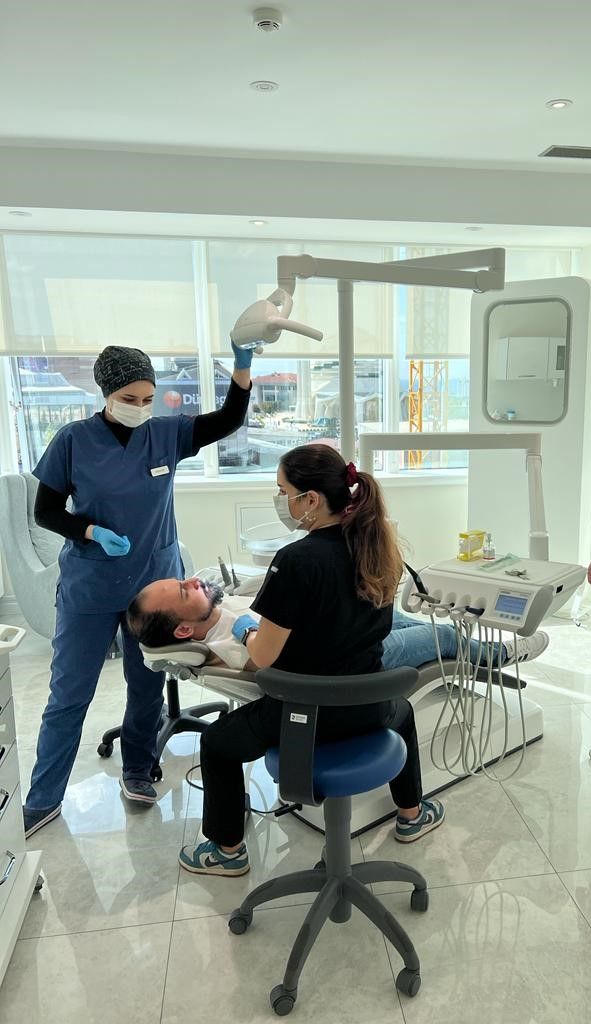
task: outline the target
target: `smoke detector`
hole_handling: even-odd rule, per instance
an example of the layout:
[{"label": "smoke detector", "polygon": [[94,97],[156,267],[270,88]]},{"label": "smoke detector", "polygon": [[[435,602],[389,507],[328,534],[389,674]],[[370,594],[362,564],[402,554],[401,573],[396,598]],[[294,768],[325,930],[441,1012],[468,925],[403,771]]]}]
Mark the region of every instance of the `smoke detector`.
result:
[{"label": "smoke detector", "polygon": [[256,9],[253,13],[253,24],[259,30],[267,33],[276,32],[281,29],[283,21],[281,12],[276,9],[263,7]]}]

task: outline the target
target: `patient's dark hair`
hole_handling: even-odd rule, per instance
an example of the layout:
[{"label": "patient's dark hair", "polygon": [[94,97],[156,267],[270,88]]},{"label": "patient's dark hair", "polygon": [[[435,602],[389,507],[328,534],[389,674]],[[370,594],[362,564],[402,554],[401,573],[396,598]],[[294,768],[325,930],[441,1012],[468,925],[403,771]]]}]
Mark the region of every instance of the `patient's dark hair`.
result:
[{"label": "patient's dark hair", "polygon": [[[292,449],[282,456],[280,463],[287,480],[303,494],[312,490],[324,495],[331,513],[340,514],[342,527],[355,568],[357,595],[379,608],[392,603],[403,572],[404,564],[392,527],[387,518],[386,509],[381,489],[372,475],[351,470],[337,451],[325,444],[311,444]],[[350,484],[351,476],[356,477],[356,483]]]},{"label": "patient's dark hair", "polygon": [[137,639],[141,643],[148,647],[161,647],[183,642],[174,635],[174,631],[182,620],[175,616],[162,611],[146,612],[142,611],[142,596],[141,592],[132,601],[128,607],[126,615],[127,625],[130,631]]}]

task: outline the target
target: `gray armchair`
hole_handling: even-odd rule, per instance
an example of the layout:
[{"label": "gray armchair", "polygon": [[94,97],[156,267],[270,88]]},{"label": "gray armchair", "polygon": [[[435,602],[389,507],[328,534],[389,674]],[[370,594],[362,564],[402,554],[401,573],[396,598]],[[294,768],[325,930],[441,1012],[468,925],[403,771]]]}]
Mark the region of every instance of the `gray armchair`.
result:
[{"label": "gray armchair", "polygon": [[[38,482],[31,473],[0,475],[0,543],[17,602],[26,621],[40,635],[52,639],[55,631],[55,594],[59,568],[57,560],[63,544],[61,537],[37,525],[34,518],[34,508]],[[186,577],[194,573],[193,561],[186,547],[180,544]]]},{"label": "gray armchair", "polygon": [[34,507],[38,481],[29,473],[0,475],[0,542],[16,598],[24,617],[31,628],[44,637],[52,638],[55,630],[55,592],[59,569],[57,561],[63,542],[61,537],[38,526],[34,519]]}]

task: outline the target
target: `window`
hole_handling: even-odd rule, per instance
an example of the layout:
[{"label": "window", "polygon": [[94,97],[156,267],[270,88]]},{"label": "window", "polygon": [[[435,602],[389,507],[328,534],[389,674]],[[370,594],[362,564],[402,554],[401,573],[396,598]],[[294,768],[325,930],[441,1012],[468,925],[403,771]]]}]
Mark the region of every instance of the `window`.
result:
[{"label": "window", "polygon": [[[233,369],[229,333],[239,312],[257,298],[267,296],[276,286],[277,255],[312,252],[317,256],[378,262],[429,255],[454,249],[345,243],[244,240],[205,240],[4,233],[0,240],[0,367],[11,405],[12,445],[21,468],[32,468],[59,427],[101,409],[103,400],[94,383],[92,369],[97,353],[107,344],[138,346],[150,354],[156,373],[155,415],[212,411],[223,403]],[[434,432],[469,429],[469,292],[360,283],[355,286],[355,433],[371,431]],[[297,282],[292,316],[324,330],[321,344],[287,333],[253,362],[253,386],[247,422],[234,434],[183,463],[179,471],[231,478],[235,474],[273,473],[284,449],[313,440],[340,445],[337,283],[313,279]],[[559,276],[577,271],[578,250],[518,249],[507,251],[507,279]],[[467,466],[467,453],[426,452],[376,454],[376,468],[394,472]],[[0,442],[7,465],[5,440]]]}]

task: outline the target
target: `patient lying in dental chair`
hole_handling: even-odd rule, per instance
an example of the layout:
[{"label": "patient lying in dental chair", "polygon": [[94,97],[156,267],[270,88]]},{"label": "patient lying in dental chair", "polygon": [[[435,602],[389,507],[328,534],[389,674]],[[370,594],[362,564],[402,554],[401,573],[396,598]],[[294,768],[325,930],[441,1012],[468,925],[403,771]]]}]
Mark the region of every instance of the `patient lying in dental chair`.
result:
[{"label": "patient lying in dental chair", "polygon": [[[189,640],[204,642],[212,652],[207,664],[254,671],[257,666],[250,662],[246,648],[233,637],[232,628],[237,618],[247,612],[254,620],[260,617],[250,611],[253,596],[229,596],[215,583],[193,577],[186,580],[168,579],[156,581],[143,589],[130,604],[126,615],[130,630],[144,646],[155,648],[162,647]],[[391,633],[384,639],[382,661],[386,670],[403,666],[417,667],[438,659],[437,646],[430,621],[415,619],[394,610]],[[542,654],[549,642],[548,635],[540,630],[531,637],[505,640],[501,646],[501,665],[508,666],[515,662],[530,661]],[[458,653],[455,627],[439,622],[436,627],[441,659],[454,659]],[[476,639],[470,641],[470,660],[474,665],[480,657],[481,664],[486,662],[486,655]],[[493,654],[495,666],[498,662],[498,645],[494,645]]]}]

